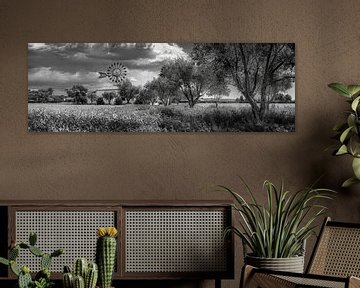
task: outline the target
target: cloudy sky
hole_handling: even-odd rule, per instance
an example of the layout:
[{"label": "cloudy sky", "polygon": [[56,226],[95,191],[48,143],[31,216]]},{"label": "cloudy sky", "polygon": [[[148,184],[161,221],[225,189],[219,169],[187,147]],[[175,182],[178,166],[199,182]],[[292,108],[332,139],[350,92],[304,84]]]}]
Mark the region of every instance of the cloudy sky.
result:
[{"label": "cloudy sky", "polygon": [[[28,85],[29,89],[53,88],[55,95],[66,95],[65,89],[70,88],[75,84],[82,84],[91,91],[99,89],[115,88],[114,84],[107,78],[98,79],[98,71],[106,71],[109,65],[115,62],[120,62],[126,66],[127,70],[127,76],[134,85],[142,85],[158,76],[161,68],[164,64],[166,60],[181,57],[187,57],[193,46],[194,45],[190,43],[82,43],[28,43]],[[235,87],[230,87],[231,91],[229,98],[237,98],[239,94]],[[293,87],[288,92],[295,99],[295,87]]]},{"label": "cloudy sky", "polygon": [[115,62],[122,62],[127,68],[127,76],[134,85],[142,85],[151,80],[158,75],[162,66],[167,59],[174,59],[178,57],[188,57],[188,54],[192,48],[193,44],[157,43],[120,43],[116,44],[106,43],[29,43],[28,48],[28,83],[29,89],[35,89],[51,87],[55,89],[55,94],[65,94],[64,89],[73,87],[72,85],[79,83],[92,90],[115,87],[111,81],[107,78],[98,79],[98,71],[106,71],[109,65]]}]

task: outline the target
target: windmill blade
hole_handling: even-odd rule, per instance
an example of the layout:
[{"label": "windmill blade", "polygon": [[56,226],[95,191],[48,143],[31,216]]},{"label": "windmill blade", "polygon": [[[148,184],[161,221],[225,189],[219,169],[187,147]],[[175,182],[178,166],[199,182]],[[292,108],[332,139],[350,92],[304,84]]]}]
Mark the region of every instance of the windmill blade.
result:
[{"label": "windmill blade", "polygon": [[100,74],[98,78],[100,79],[103,78],[107,77],[109,75],[105,72],[97,72]]}]

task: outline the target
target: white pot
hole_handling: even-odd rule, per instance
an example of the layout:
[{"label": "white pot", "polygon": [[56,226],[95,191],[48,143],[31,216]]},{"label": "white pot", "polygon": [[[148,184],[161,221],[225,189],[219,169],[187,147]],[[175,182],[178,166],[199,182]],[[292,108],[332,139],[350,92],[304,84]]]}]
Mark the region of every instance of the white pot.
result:
[{"label": "white pot", "polygon": [[257,257],[249,255],[246,255],[245,259],[245,263],[252,266],[259,268],[272,270],[277,271],[295,272],[299,273],[303,273],[304,271],[304,256],[298,256],[286,258],[269,258]]}]

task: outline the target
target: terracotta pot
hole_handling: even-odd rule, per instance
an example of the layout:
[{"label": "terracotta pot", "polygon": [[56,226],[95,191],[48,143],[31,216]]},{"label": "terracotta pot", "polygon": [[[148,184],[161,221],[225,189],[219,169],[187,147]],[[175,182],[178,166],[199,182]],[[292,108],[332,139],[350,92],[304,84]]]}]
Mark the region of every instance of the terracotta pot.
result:
[{"label": "terracotta pot", "polygon": [[245,263],[252,266],[260,268],[278,271],[282,271],[302,273],[304,272],[304,256],[298,256],[286,258],[269,258],[257,257],[249,255],[246,255],[245,259]]}]

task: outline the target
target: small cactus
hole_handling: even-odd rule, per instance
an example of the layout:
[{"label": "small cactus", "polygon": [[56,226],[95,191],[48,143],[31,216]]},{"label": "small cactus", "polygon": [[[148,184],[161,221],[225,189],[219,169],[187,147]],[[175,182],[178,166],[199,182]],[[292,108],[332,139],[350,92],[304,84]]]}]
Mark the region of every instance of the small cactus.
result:
[{"label": "small cactus", "polygon": [[[30,233],[29,240],[29,244],[23,242],[17,243],[12,239],[8,252],[8,259],[0,257],[0,263],[6,265],[10,266],[10,268],[15,275],[18,276],[18,284],[19,288],[40,287],[51,287],[47,285],[53,284],[50,280],[50,273],[49,269],[51,264],[52,258],[59,256],[63,253],[63,249],[59,249],[50,254],[45,253],[38,248],[36,244],[37,237],[35,233]],[[40,262],[41,270],[35,275],[35,281],[33,281],[30,274],[30,270],[28,266],[22,266],[21,268],[17,265],[16,260],[19,254],[20,249],[30,250],[28,251],[36,256],[41,257],[41,264]]]},{"label": "small cactus", "polygon": [[15,247],[9,250],[8,253],[9,260],[13,260],[15,261],[19,254],[19,246],[15,246]]},{"label": "small cactus", "polygon": [[[31,283],[32,283],[32,279],[30,274],[29,272],[29,268],[27,267],[22,267],[20,274],[19,273],[18,284],[19,288],[28,288]],[[26,268],[28,269],[23,269]],[[26,271],[28,272],[25,272]]]},{"label": "small cactus", "polygon": [[44,253],[37,247],[35,246],[31,246],[30,245],[29,250],[33,255],[40,257],[43,256]]},{"label": "small cactus", "polygon": [[44,253],[41,258],[41,264],[40,262],[41,269],[45,269],[45,268],[49,269],[51,264],[52,258],[50,254]]},{"label": "small cactus", "polygon": [[78,258],[75,262],[74,270],[74,274],[77,276],[81,276],[84,280],[85,279],[86,273],[88,267],[88,263],[86,258]]},{"label": "small cactus", "polygon": [[85,284],[85,288],[95,288],[96,286],[97,281],[98,277],[98,267],[96,263],[89,263],[87,273],[86,271]]},{"label": "small cactus", "polygon": [[[87,264],[88,263],[87,259],[83,258],[77,258],[74,264],[74,272],[72,273],[69,266],[64,266],[63,281],[63,287],[66,288],[95,288],[97,283],[98,275],[98,269],[96,263],[91,263]],[[74,285],[79,285],[77,286]]]},{"label": "small cactus", "polygon": [[85,288],[85,285],[84,280],[82,276],[77,275],[77,276],[74,277],[73,287],[76,288]]},{"label": "small cactus", "polygon": [[70,267],[66,265],[65,267],[64,265],[63,272],[64,273],[71,273],[71,268]]},{"label": "small cactus", "polygon": [[66,288],[73,288],[74,286],[74,277],[72,273],[71,272],[67,272],[65,273],[64,273],[62,278],[63,282],[63,287]]},{"label": "small cactus", "polygon": [[101,288],[110,288],[111,286],[112,276],[114,269],[116,254],[116,241],[117,231],[115,227],[108,227],[104,228],[97,228],[97,235],[100,237],[97,239],[96,254],[96,259],[99,270],[99,280]]}]

